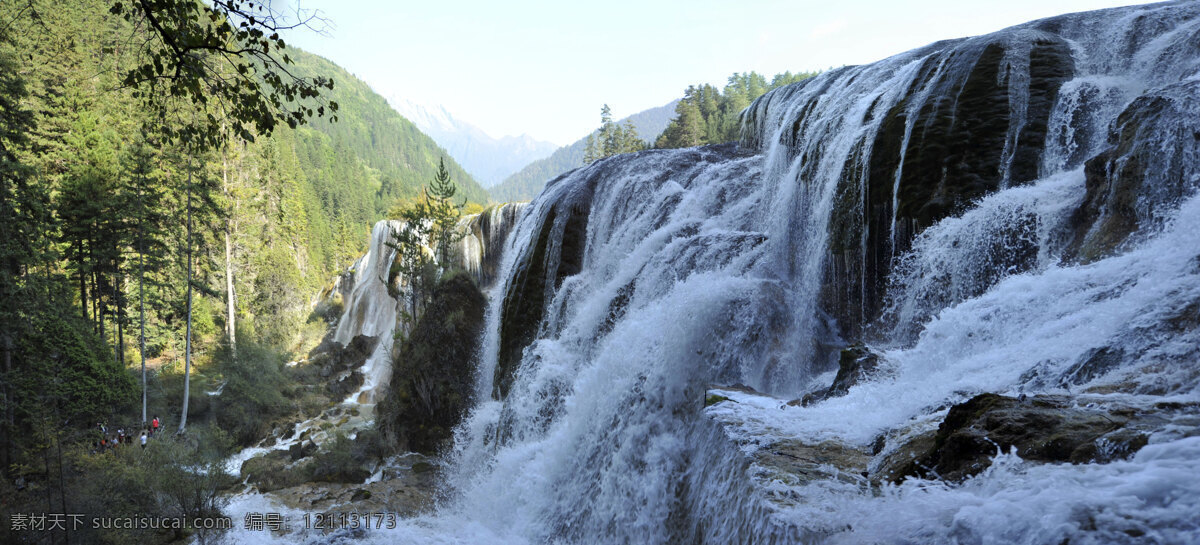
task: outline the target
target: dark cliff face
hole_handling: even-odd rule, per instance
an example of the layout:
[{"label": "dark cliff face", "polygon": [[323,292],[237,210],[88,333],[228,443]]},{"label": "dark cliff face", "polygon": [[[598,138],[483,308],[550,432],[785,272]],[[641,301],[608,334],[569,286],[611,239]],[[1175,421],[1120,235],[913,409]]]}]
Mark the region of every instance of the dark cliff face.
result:
[{"label": "dark cliff face", "polygon": [[[1061,84],[1072,76],[1075,67],[1065,40],[1051,34],[1029,31],[987,40],[968,40],[924,59],[918,76],[899,102],[885,112],[870,112],[883,118],[873,140],[861,148],[870,156],[852,159],[867,164],[864,170],[847,169],[837,188],[836,208],[830,221],[830,247],[827,259],[823,305],[838,321],[844,336],[857,337],[865,325],[878,318],[893,257],[907,251],[915,234],[944,218],[963,211],[975,200],[1002,187],[1025,183],[1037,178],[1049,116]],[[1028,85],[1014,85],[1009,79],[1018,77],[1016,64],[1028,64]],[[1014,111],[1013,104],[1021,104],[1025,112]]]},{"label": "dark cliff face", "polygon": [[586,242],[588,217],[594,185],[602,177],[594,176],[587,183],[574,185],[566,196],[551,204],[541,218],[536,239],[523,249],[504,294],[501,319],[499,358],[495,371],[493,397],[500,400],[507,396],[523,351],[535,338],[541,326],[546,305],[565,278],[578,273],[581,269]]},{"label": "dark cliff face", "polygon": [[488,209],[467,218],[462,225],[467,238],[455,246],[453,258],[456,264],[466,269],[474,278],[480,289],[487,291],[495,282],[502,263],[503,253],[509,235],[519,220],[528,203],[506,203]]},{"label": "dark cliff face", "polygon": [[1123,111],[1109,137],[1109,148],[1086,162],[1086,198],[1072,218],[1073,239],[1066,251],[1066,258],[1087,262],[1109,255],[1145,226],[1163,221],[1165,206],[1194,192],[1200,185],[1200,128],[1196,104],[1200,101],[1200,82],[1192,80],[1140,96]]}]

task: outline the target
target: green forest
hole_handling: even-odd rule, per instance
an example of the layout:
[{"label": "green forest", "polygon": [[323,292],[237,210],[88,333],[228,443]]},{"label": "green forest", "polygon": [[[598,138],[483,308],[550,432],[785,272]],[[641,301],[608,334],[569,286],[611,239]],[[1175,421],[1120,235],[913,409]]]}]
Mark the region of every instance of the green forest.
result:
[{"label": "green forest", "polygon": [[[118,514],[169,512],[196,515],[217,513],[220,494],[234,481],[216,466],[237,448],[254,444],[282,424],[329,409],[344,393],[313,365],[293,365],[317,354],[342,366],[354,348],[329,348],[327,335],[341,308],[328,302],[333,280],[365,252],[372,224],[387,217],[430,226],[422,237],[439,242],[431,257],[416,240],[396,236],[400,257],[390,276],[401,274],[415,295],[405,314],[414,324],[425,306],[444,310],[396,348],[414,359],[403,368],[439,376],[448,372],[435,319],[461,325],[458,338],[472,337],[482,317],[464,314],[481,296],[463,275],[432,275],[433,260],[444,263],[458,217],[489,203],[488,194],[439,147],[363,82],[320,56],[289,47],[243,2],[194,3],[189,0],[146,2],[25,0],[0,4],[0,391],[4,405],[0,429],[0,512],[38,502],[42,511]],[[736,110],[772,87],[804,76],[779,75],[771,83],[754,73],[734,76],[722,93],[709,86],[690,86],[668,125],[666,107],[655,123],[656,147],[695,145],[734,139]],[[597,132],[579,145],[577,163],[648,147],[630,119],[618,124],[605,106]],[[429,432],[405,432],[408,420],[441,416],[402,401],[385,403],[385,436],[396,445],[415,440],[433,450]],[[153,421],[172,433],[171,441],[155,441],[145,456],[105,456],[118,429],[131,438]],[[170,542],[188,537],[184,534],[101,532],[84,538],[100,542]],[[331,472],[345,450],[314,457],[313,479]],[[331,448],[360,448],[341,438]],[[435,436],[444,438],[449,427],[440,421]]]},{"label": "green forest", "polygon": [[[371,226],[398,202],[412,201],[436,174],[442,160],[461,197],[484,204],[488,195],[442,150],[363,83],[327,60],[292,48],[276,51],[296,78],[329,81],[319,94],[290,89],[303,117],[264,119],[199,87],[169,87],[186,81],[161,64],[150,27],[119,2],[30,0],[0,4],[0,377],[4,406],[0,432],[0,469],[5,477],[0,499],[33,489],[46,489],[47,502],[66,501],[73,471],[92,462],[70,458],[102,438],[98,424],[135,430],[154,416],[182,432],[184,415],[205,416],[194,436],[233,434],[229,441],[248,441],[254,434],[236,435],[247,419],[262,421],[298,409],[304,400],[290,399],[281,365],[313,347],[326,325],[311,314],[310,301],[365,250]],[[188,2],[145,3],[170,26],[204,11]],[[204,391],[225,386],[245,392],[241,406],[224,407],[219,416],[209,408]],[[268,71],[259,73],[264,89],[283,88]],[[149,369],[145,390],[148,414],[142,414],[142,365]],[[222,418],[223,433],[207,425]],[[60,478],[54,499],[48,483]],[[202,440],[219,446],[227,439]]]},{"label": "green forest", "polygon": [[740,139],[741,113],[754,100],[771,90],[815,76],[817,72],[783,73],[777,74],[768,81],[765,76],[752,71],[747,73],[735,73],[728,78],[728,82],[722,90],[708,84],[689,86],[675,108],[675,116],[663,132],[654,141],[654,148],[679,148],[728,142]]}]

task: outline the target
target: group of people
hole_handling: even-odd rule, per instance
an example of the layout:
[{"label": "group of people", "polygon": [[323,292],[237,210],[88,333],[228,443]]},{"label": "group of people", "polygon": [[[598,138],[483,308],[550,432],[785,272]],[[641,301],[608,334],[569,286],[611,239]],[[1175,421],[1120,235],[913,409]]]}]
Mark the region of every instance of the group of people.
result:
[{"label": "group of people", "polygon": [[[97,422],[97,428],[100,434],[100,439],[93,444],[93,452],[105,452],[120,446],[134,444],[134,434],[127,434],[124,428],[117,429],[115,434],[110,434],[108,427],[102,422]],[[149,424],[143,424],[143,428],[137,437],[142,449],[146,448],[148,439],[159,433],[161,426],[161,422],[158,416],[154,416]]]}]

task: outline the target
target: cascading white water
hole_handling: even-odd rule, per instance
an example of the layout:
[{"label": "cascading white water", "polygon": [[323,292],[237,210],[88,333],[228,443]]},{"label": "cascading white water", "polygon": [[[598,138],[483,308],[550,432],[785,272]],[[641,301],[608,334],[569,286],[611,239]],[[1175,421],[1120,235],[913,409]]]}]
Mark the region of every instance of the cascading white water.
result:
[{"label": "cascading white water", "polygon": [[[403,325],[397,319],[402,302],[389,294],[387,284],[388,272],[397,251],[389,246],[393,229],[403,228],[403,223],[394,221],[380,221],[373,227],[368,252],[354,262],[346,272],[336,280],[330,294],[334,292],[344,293],[344,310],[339,318],[331,340],[346,347],[358,335],[380,339],[360,369],[364,379],[363,385],[341,402],[354,407],[359,414],[349,419],[350,429],[369,423],[379,387],[387,382],[391,367],[390,354],[396,328]],[[270,436],[259,445],[241,450],[225,461],[225,470],[232,475],[240,475],[242,464],[251,458],[273,450],[284,450],[307,439],[319,443],[333,436],[329,431],[320,429],[319,425],[325,422],[323,413],[294,425],[285,441]]]},{"label": "cascading white water", "polygon": [[353,265],[354,282],[352,291],[346,301],[344,314],[339,320],[333,340],[346,347],[358,335],[378,338],[378,342],[360,370],[363,374],[364,382],[360,389],[349,397],[346,401],[373,406],[378,388],[387,383],[391,368],[390,355],[402,302],[388,293],[388,281],[389,269],[394,259],[396,250],[387,244],[392,240],[393,230],[404,228],[403,222],[394,221],[379,221],[373,228],[368,252]]},{"label": "cascading white water", "polygon": [[[750,442],[773,437],[864,446],[899,429],[936,426],[949,406],[980,392],[1031,393],[1120,384],[1119,394],[1087,393],[1086,402],[1138,405],[1200,401],[1199,330],[1162,330],[1200,299],[1200,197],[1196,146],[1173,152],[1199,131],[1200,4],[1183,2],[1059,17],[982,37],[942,42],[863,67],[842,68],[764,96],[747,111],[745,132],[757,155],[730,146],[652,151],[602,160],[551,182],[525,212],[508,240],[482,343],[477,403],[457,431],[447,474],[450,497],[437,512],[363,537],[370,542],[479,543],[791,543],[1048,543],[1195,542],[1200,540],[1200,441],[1186,437],[1190,420],[1169,426],[1131,459],[1108,464],[1032,465],[1006,453],[986,472],[956,486],[916,479],[873,491],[832,479],[789,491],[807,499],[787,508],[770,507],[746,476],[753,469],[726,435]],[[1134,100],[1153,92],[1174,125],[1189,128],[1141,142],[1185,167],[1182,181],[1147,174],[1146,197],[1132,207],[1148,220],[1130,242],[1086,264],[1063,260],[1087,186],[1083,163],[1114,143],[1106,135]],[[903,172],[879,168],[878,156],[894,152],[900,171],[918,164],[908,145],[943,123],[989,121],[951,119],[967,84],[1002,90],[995,100],[1010,110],[998,136],[990,187],[934,211],[926,224],[899,197]],[[832,357],[856,324],[836,321],[829,300],[831,254],[844,261],[861,314],[870,319],[871,276],[856,266],[891,272],[881,322],[869,324],[887,372],[837,397],[804,408],[782,404],[827,380]],[[1030,56],[1061,45],[1073,61],[1049,105],[1022,96],[1047,87]],[[1117,368],[1074,382],[1059,381],[1086,352],[1115,344],[1129,353]],[[707,387],[738,382],[780,397],[764,404],[750,399],[703,408]],[[515,337],[506,318],[525,320],[536,333],[510,368],[504,348]],[[545,295],[533,317],[511,310],[527,284]],[[973,79],[970,60],[995,53],[1006,72]],[[1029,178],[1029,128],[1037,125],[1041,107],[1047,132]],[[568,244],[570,216],[586,213],[586,232]],[[930,201],[969,182],[939,178]],[[721,431],[707,415],[720,412],[740,424]],[[506,396],[494,386],[511,371]],[[576,256],[579,270],[558,270]],[[896,263],[871,264],[879,254]]]},{"label": "cascading white water", "polygon": [[913,243],[913,249],[901,258],[889,281],[891,306],[887,320],[896,328],[888,335],[894,340],[912,339],[939,311],[983,293],[1001,278],[1029,270],[1041,270],[1058,262],[1057,246],[1061,246],[1065,222],[1072,211],[1079,206],[1084,194],[1084,175],[1080,168],[1051,176],[1036,184],[1003,191],[983,199],[976,207],[960,216],[947,219],[921,233]]},{"label": "cascading white water", "polygon": [[463,234],[453,255],[457,265],[473,276],[482,289],[486,290],[494,283],[504,243],[526,207],[528,203],[507,203],[490,207],[482,212],[462,217],[458,224],[458,229]]}]

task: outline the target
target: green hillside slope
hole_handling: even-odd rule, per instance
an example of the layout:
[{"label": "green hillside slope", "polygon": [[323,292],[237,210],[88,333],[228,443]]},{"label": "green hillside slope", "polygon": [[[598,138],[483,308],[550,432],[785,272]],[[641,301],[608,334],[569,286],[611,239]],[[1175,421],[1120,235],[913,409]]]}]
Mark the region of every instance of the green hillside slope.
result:
[{"label": "green hillside slope", "polygon": [[[554,177],[583,165],[586,142],[586,136],[571,144],[558,149],[549,157],[531,163],[496,186],[488,189],[493,199],[500,202],[526,201],[532,199],[544,186],[546,182]],[[678,101],[674,101],[666,105],[643,111],[620,120],[620,124],[630,121],[634,124],[640,138],[652,143],[668,125],[674,116],[674,110]]]}]

